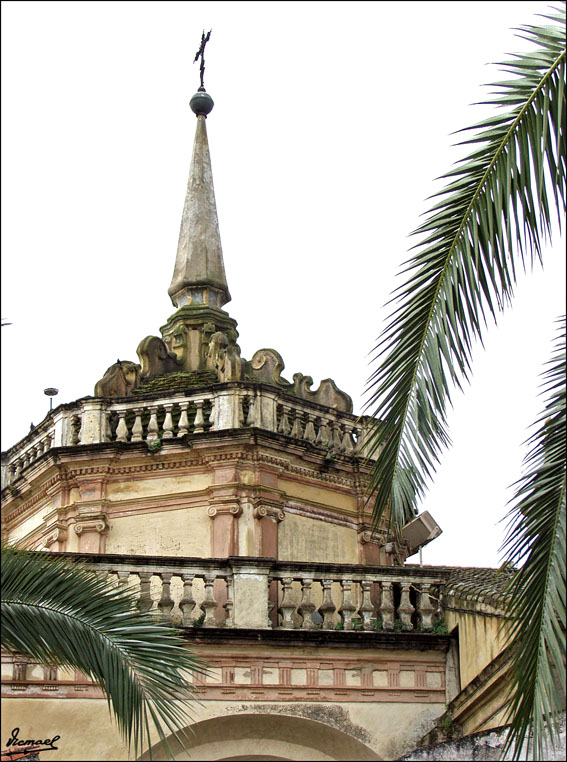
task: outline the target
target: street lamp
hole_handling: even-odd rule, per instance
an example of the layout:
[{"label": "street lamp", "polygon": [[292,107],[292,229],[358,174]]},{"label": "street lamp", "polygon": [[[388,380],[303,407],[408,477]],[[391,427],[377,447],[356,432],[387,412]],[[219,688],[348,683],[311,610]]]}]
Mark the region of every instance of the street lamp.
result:
[{"label": "street lamp", "polygon": [[49,388],[44,389],[44,394],[50,397],[50,412],[52,409],[52,399],[54,396],[58,394],[59,390],[55,388],[51,387],[47,387]]}]

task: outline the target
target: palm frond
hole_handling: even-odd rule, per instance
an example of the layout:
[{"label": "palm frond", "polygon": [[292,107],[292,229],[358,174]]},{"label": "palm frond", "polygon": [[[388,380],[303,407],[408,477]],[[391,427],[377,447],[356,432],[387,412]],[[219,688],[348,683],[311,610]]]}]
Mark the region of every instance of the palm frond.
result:
[{"label": "palm frond", "polygon": [[183,746],[183,729],[188,723],[188,703],[193,696],[185,673],[203,672],[203,665],[187,648],[181,635],[172,627],[155,621],[149,614],[138,611],[132,594],[108,582],[107,578],[85,567],[48,553],[34,552],[3,546],[1,578],[1,640],[3,649],[24,654],[42,663],[62,665],[81,670],[100,684],[122,735],[129,746],[139,753],[149,744],[150,724],[154,724],[161,741],[166,740],[164,732],[173,733]]},{"label": "palm frond", "polygon": [[551,744],[555,743],[554,722],[562,710],[565,691],[566,534],[566,458],[565,317],[563,317],[556,348],[544,376],[543,389],[548,398],[544,411],[536,423],[539,427],[526,443],[530,448],[524,462],[525,473],[517,483],[512,509],[508,515],[509,526],[502,550],[506,552],[506,561],[515,565],[523,564],[509,585],[510,601],[508,612],[513,622],[508,637],[515,645],[512,667],[511,729],[507,739],[506,750],[514,744],[514,759],[519,759],[520,750],[529,730],[533,728],[532,754],[534,759],[546,759],[545,738]]},{"label": "palm frond", "polygon": [[541,239],[550,233],[552,207],[564,211],[566,198],[565,105],[565,4],[547,19],[548,26],[523,26],[519,32],[537,46],[535,52],[517,54],[502,66],[515,77],[497,84],[489,103],[504,111],[470,128],[474,134],[463,142],[475,146],[472,153],[444,176],[449,182],[415,233],[423,237],[404,267],[404,282],[395,290],[392,298],[393,310],[374,350],[376,367],[368,382],[368,410],[377,422],[368,440],[369,454],[380,452],[370,484],[370,494],[374,496],[374,519],[375,525],[389,506],[391,523],[403,524],[413,517],[418,499],[422,497],[443,449],[449,444],[446,417],[451,388],[469,378],[472,344],[481,339],[490,314],[494,320],[512,298],[518,267],[541,257]]}]

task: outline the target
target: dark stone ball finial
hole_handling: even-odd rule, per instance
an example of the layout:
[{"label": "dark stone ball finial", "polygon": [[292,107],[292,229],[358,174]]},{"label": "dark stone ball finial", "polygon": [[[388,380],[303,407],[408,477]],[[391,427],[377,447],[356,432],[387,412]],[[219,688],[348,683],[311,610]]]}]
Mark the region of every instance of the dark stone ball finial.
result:
[{"label": "dark stone ball finial", "polygon": [[208,115],[212,110],[214,106],[214,102],[211,96],[203,90],[198,90],[192,97],[190,101],[190,106],[192,110],[197,116],[202,115]]}]

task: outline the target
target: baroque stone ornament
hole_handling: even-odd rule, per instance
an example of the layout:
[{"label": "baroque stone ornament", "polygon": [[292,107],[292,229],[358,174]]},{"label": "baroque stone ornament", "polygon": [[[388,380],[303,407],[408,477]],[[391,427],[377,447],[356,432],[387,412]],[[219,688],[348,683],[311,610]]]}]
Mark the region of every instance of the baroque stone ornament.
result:
[{"label": "baroque stone ornament", "polygon": [[121,397],[130,396],[138,386],[140,382],[141,372],[141,368],[139,364],[128,361],[121,361],[119,360],[109,367],[101,380],[99,380],[95,386],[94,395],[98,397]]},{"label": "baroque stone ornament", "polygon": [[176,354],[169,352],[165,343],[161,338],[154,336],[148,336],[140,342],[137,349],[137,353],[141,363],[141,379],[148,380],[156,376],[178,371],[180,368]]},{"label": "baroque stone ornament", "polygon": [[225,333],[218,331],[211,335],[208,347],[206,363],[208,369],[216,371],[220,382],[231,381],[237,381],[241,379],[242,373],[242,361],[240,357],[240,349],[238,345],[235,341],[231,341]]},{"label": "baroque stone ornament", "polygon": [[255,352],[250,362],[246,362],[246,369],[249,375],[259,382],[274,385],[302,399],[320,404],[342,412],[351,413],[353,408],[352,398],[338,388],[333,380],[329,378],[321,381],[318,389],[314,391],[310,388],[313,383],[312,377],[297,373],[293,376],[293,384],[281,376],[285,365],[281,355],[273,349],[265,348]]}]

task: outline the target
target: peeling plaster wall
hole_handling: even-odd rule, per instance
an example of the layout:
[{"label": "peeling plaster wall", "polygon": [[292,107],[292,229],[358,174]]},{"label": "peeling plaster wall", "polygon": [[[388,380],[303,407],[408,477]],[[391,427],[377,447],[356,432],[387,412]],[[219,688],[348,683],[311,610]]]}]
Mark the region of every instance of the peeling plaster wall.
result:
[{"label": "peeling plaster wall", "polygon": [[106,552],[111,553],[149,555],[210,557],[211,535],[211,520],[206,512],[206,507],[198,507],[112,518],[106,542]]},{"label": "peeling plaster wall", "polygon": [[279,559],[286,561],[327,562],[331,560],[335,563],[358,563],[358,549],[356,532],[350,528],[286,512],[286,516],[279,528]]},{"label": "peeling plaster wall", "polygon": [[[501,754],[505,740],[505,731],[500,730],[475,735],[414,751],[399,758],[405,762],[416,762],[457,761],[479,760],[479,762],[504,759],[511,761],[513,757],[511,749],[503,758]],[[559,734],[559,743],[553,748],[547,747],[545,755],[541,758],[550,762],[563,762],[566,758],[566,743],[565,714],[563,718]],[[519,760],[527,760],[532,758],[528,751],[528,747],[524,744]]]}]

